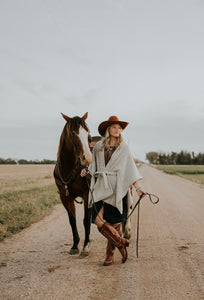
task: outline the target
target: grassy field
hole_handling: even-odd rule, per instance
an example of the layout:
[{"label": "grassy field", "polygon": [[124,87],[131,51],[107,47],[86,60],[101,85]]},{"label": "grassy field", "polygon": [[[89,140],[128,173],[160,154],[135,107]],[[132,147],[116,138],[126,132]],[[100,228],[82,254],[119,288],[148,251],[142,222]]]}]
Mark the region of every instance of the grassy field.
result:
[{"label": "grassy field", "polygon": [[51,211],[55,204],[60,203],[59,197],[52,173],[54,166],[52,165],[6,165],[0,165],[0,241],[9,236],[16,233],[41,219]]},{"label": "grassy field", "polygon": [[159,165],[158,164],[157,169],[164,171],[166,173],[180,176],[181,177],[185,178],[200,184],[204,184],[204,165]]}]

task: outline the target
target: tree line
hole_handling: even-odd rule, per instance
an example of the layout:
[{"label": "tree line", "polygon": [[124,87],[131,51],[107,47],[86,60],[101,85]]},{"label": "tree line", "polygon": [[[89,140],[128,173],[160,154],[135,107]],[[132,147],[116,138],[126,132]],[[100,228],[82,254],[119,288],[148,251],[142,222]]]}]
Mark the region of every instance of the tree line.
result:
[{"label": "tree line", "polygon": [[178,153],[174,152],[172,152],[169,154],[161,152],[150,152],[146,153],[146,159],[152,164],[159,164],[178,165],[204,165],[204,153],[198,153],[196,156],[194,152],[190,152],[184,151],[183,150]]},{"label": "tree line", "polygon": [[[194,152],[190,152],[184,151],[183,150],[178,153],[174,152],[169,153],[157,152],[150,152],[146,153],[146,160],[147,160],[152,164],[156,164],[183,165],[204,165],[204,153],[198,153],[196,156]],[[42,159],[44,160],[33,160],[19,159],[19,160],[8,158],[6,159],[0,158],[0,164],[31,164],[56,164],[56,160]]]},{"label": "tree line", "polygon": [[57,162],[54,160],[50,160],[46,159],[40,160],[31,160],[21,159],[17,160],[9,158],[6,159],[0,158],[0,164],[25,164],[23,165],[28,164],[54,164]]}]

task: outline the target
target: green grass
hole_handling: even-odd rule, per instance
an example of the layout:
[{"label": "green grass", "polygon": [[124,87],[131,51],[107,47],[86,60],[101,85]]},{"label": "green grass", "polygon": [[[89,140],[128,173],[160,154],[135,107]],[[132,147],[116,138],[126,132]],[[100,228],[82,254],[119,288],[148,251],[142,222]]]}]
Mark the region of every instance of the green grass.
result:
[{"label": "green grass", "polygon": [[204,184],[204,165],[159,165],[158,164],[157,169],[164,171],[166,173],[180,176],[181,177],[185,178],[200,184]]},{"label": "green grass", "polygon": [[33,223],[38,221],[48,214],[57,203],[60,203],[59,196],[57,192],[56,184],[54,184],[43,187],[35,187],[27,190],[13,191],[7,192],[0,195],[0,241],[9,236],[29,226]]}]

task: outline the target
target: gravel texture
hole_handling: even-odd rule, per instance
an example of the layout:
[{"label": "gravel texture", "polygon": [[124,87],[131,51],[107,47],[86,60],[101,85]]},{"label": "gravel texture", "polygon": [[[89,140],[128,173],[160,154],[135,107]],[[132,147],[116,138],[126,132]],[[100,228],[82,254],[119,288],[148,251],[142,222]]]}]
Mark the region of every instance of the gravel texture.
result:
[{"label": "gravel texture", "polygon": [[[38,223],[34,224],[20,233],[0,243],[0,299],[89,299],[165,299],[204,299],[203,272],[204,268],[203,261],[204,237],[204,189],[197,184],[173,175],[166,174],[144,164],[140,170],[144,178],[142,184],[145,191],[157,194],[160,198],[160,202],[156,205],[151,204],[147,197],[142,200],[140,214],[139,259],[136,258],[135,249],[135,240],[137,212],[134,212],[132,219],[132,236],[128,252],[128,259],[125,264],[121,264],[121,257],[119,252],[116,248],[114,265],[107,267],[102,266],[105,256],[106,241],[93,224],[91,230],[91,244],[89,256],[81,259],[79,255],[73,256],[68,254],[72,241],[72,236],[66,212],[61,205],[57,205],[55,211]],[[78,226],[81,239],[80,249],[82,249],[84,236],[83,221],[83,206],[77,204],[77,214]]]}]

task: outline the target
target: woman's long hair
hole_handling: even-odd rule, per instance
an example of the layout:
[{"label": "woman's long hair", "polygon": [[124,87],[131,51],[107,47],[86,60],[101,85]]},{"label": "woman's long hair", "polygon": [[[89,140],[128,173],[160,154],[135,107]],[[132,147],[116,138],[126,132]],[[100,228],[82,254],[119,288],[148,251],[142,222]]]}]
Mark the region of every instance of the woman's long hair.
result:
[{"label": "woman's long hair", "polygon": [[[111,147],[110,144],[110,137],[111,139],[110,132],[110,126],[106,129],[105,136],[102,140],[102,147],[98,150],[101,151],[104,149],[109,149]],[[123,141],[123,138],[120,132],[119,138],[118,136],[116,139],[115,147],[117,148]]]}]

